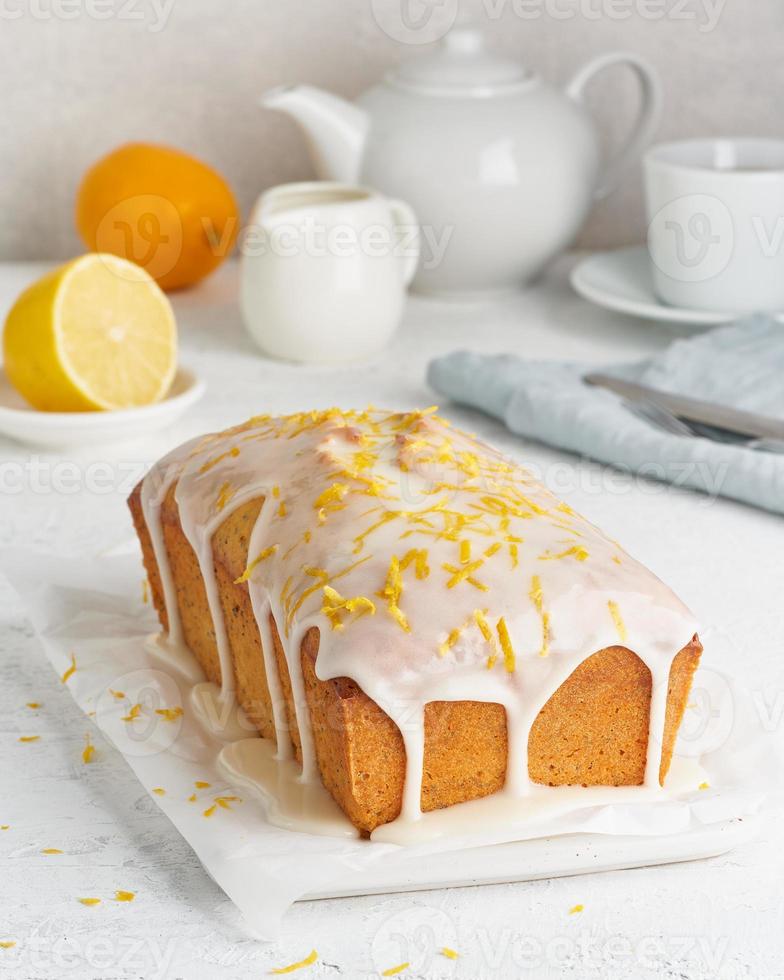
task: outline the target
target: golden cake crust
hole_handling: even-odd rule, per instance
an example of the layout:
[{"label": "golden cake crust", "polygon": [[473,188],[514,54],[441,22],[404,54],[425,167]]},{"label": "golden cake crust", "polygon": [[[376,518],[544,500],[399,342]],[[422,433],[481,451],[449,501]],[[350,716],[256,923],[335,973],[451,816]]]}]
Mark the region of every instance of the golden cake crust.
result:
[{"label": "golden cake crust", "polygon": [[[618,644],[600,649],[583,661],[542,708],[529,734],[529,777],[545,785],[635,785],[643,783],[646,761],[652,680],[650,670],[634,652]],[[400,814],[407,754],[396,723],[348,677],[321,681],[314,670],[321,634],[311,627],[301,644],[300,659],[317,762],[323,783],[354,825],[366,834]],[[421,809],[428,811],[493,794],[505,784],[507,762],[506,712],[501,704],[467,701],[432,701],[425,706],[425,735]],[[248,565],[250,536],[265,499],[261,497],[239,506],[223,521],[212,537],[213,562],[227,632],[238,700],[263,737],[275,739],[272,705],[259,630],[252,610],[247,582],[238,582]],[[173,482],[162,504],[161,517],[166,551],[173,576],[184,637],[208,678],[219,685],[222,679],[214,629],[199,564],[181,526]],[[702,648],[696,636],[674,658],[670,672],[659,778],[663,783]],[[139,485],[129,499],[155,606],[164,630],[168,625],[160,574],[142,510]],[[302,753],[288,668],[275,621],[270,617],[274,652],[290,736],[296,757],[301,760]]]}]

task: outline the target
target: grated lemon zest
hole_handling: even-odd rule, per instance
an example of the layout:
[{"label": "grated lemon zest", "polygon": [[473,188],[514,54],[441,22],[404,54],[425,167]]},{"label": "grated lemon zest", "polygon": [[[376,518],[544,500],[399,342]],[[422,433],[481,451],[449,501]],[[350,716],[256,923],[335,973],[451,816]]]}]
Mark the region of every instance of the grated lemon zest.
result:
[{"label": "grated lemon zest", "polygon": [[119,902],[132,902],[135,898],[135,893],[133,892],[121,890],[117,890],[115,893],[115,900]]},{"label": "grated lemon zest", "polygon": [[315,949],[304,959],[286,966],[271,969],[269,973],[276,975],[282,975],[291,973],[314,964],[318,958],[318,954]]},{"label": "grated lemon zest", "polygon": [[257,556],[246,568],[241,576],[234,580],[235,585],[241,584],[249,580],[258,565],[276,553],[278,549],[278,544],[273,544],[260,552]]},{"label": "grated lemon zest", "polygon": [[141,583],[142,589],[142,600],[143,604],[149,604],[149,584],[147,578],[143,578]]},{"label": "grated lemon zest", "polygon": [[124,700],[126,696],[124,692],[109,689],[109,693],[117,700]]},{"label": "grated lemon zest", "polygon": [[214,804],[209,807],[203,811],[203,817],[208,818],[213,816],[217,809],[217,805]]},{"label": "grated lemon zest", "polygon": [[172,722],[176,720],[184,714],[184,710],[180,705],[173,708],[156,709],[155,713],[163,718],[167,721]]},{"label": "grated lemon zest", "polygon": [[463,539],[460,543],[460,560],[461,564],[468,564],[471,559],[471,544],[469,540]]},{"label": "grated lemon zest", "polygon": [[498,620],[497,627],[497,631],[501,648],[504,656],[504,663],[506,670],[510,673],[514,672],[515,668],[515,655],[513,650],[506,623],[503,617]]},{"label": "grated lemon zest", "polygon": [[569,914],[571,915],[575,914],[580,913],[584,910],[584,904],[577,904],[569,909]]},{"label": "grated lemon zest", "polygon": [[82,904],[89,907],[95,906],[101,903],[101,898],[86,897],[84,898],[78,898],[78,901]]},{"label": "grated lemon zest", "polygon": [[621,642],[625,642],[627,638],[627,631],[617,603],[613,600],[608,600],[608,608]]},{"label": "grated lemon zest", "polygon": [[573,556],[576,560],[581,562],[587,560],[589,553],[585,547],[581,545],[575,545],[557,554],[551,554],[547,552],[539,556],[539,560],[557,560]]},{"label": "grated lemon zest", "polygon": [[136,702],[130,709],[129,713],[125,716],[123,716],[121,720],[129,723],[135,720],[140,717],[142,709],[142,705]]},{"label": "grated lemon zest", "polygon": [[74,654],[71,654],[70,657],[71,661],[71,665],[64,673],[61,678],[61,681],[64,685],[68,681],[75,672],[77,668],[76,661]]},{"label": "grated lemon zest", "polygon": [[32,743],[37,741],[40,739],[40,735],[35,735],[31,736],[22,736],[17,740],[21,743]]},{"label": "grated lemon zest", "polygon": [[324,600],[322,612],[329,620],[333,630],[343,629],[345,625],[341,618],[342,613],[355,614],[357,619],[366,614],[375,615],[376,608],[374,603],[369,598],[362,596],[357,596],[353,598],[345,598],[336,590],[329,585],[323,586]]},{"label": "grated lemon zest", "polygon": [[448,947],[442,947],[439,951],[442,955],[449,959],[454,960],[459,958],[460,954],[454,950]]},{"label": "grated lemon zest", "polygon": [[163,796],[166,794],[166,790],[164,788],[160,787],[156,787],[151,791],[155,794],[159,796]]},{"label": "grated lemon zest", "polygon": [[97,750],[90,740],[89,734],[86,738],[86,744],[82,753],[82,762],[89,765],[93,760],[96,751]]},{"label": "grated lemon zest", "polygon": [[57,848],[45,848],[47,849],[42,849],[40,853],[46,855],[59,855],[63,853],[63,851]]},{"label": "grated lemon zest", "polygon": [[210,788],[211,784],[205,781],[195,781],[194,785],[198,789],[203,789]]},{"label": "grated lemon zest", "polygon": [[236,491],[229,482],[224,482],[219,489],[218,495],[216,499],[215,507],[218,512],[222,511],[233,498],[236,493]]},{"label": "grated lemon zest", "polygon": [[710,788],[710,784],[707,782],[703,782],[699,785],[698,789],[701,790],[706,790]]},{"label": "grated lemon zest", "polygon": [[7,941],[0,941],[0,948],[4,949],[8,949],[12,948],[16,946],[16,941],[5,940]]},{"label": "grated lemon zest", "polygon": [[398,966],[391,967],[383,971],[381,974],[382,977],[388,977],[396,975],[402,972],[407,969],[410,965],[409,961],[405,962],[397,965]]},{"label": "grated lemon zest", "polygon": [[239,447],[233,447],[233,448],[204,463],[199,470],[199,474],[203,475],[212,469],[225,459],[230,458],[235,458],[240,455],[240,451]]},{"label": "grated lemon zest", "polygon": [[32,710],[36,710],[41,708],[42,704],[38,702],[29,702],[25,705]]}]

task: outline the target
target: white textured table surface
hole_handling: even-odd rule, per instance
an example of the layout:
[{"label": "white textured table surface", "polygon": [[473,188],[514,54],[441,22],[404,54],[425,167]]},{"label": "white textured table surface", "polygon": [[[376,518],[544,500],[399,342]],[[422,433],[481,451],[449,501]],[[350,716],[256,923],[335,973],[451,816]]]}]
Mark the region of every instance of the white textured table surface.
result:
[{"label": "white textured table surface", "polygon": [[[0,977],[256,978],[318,950],[319,962],[296,977],[373,977],[395,962],[379,961],[381,941],[397,936],[400,958],[413,964],[402,976],[507,977],[611,977],[764,978],[784,976],[784,834],[773,827],[763,839],[716,860],[568,879],[300,904],[289,914],[281,941],[269,946],[247,938],[235,911],[114,751],[96,736],[98,758],[88,767],[80,759],[88,724],[48,666],[14,595],[0,582],[0,827],[0,910],[0,940],[17,944],[0,952]],[[234,423],[254,413],[339,405],[413,407],[434,402],[423,380],[427,359],[457,346],[604,362],[638,356],[665,345],[672,335],[652,324],[596,310],[572,295],[566,283],[567,258],[535,290],[489,307],[452,308],[412,299],[404,326],[392,349],[373,362],[341,369],[303,368],[262,359],[243,332],[236,303],[236,268],[226,268],[199,290],[175,297],[184,360],[208,381],[208,396],[176,430],[125,445],[65,456],[27,450],[0,438],[0,547],[25,544],[85,556],[129,535],[124,498],[147,465],[169,447],[195,434]],[[781,519],[726,501],[717,501],[632,478],[513,438],[496,422],[447,405],[446,415],[536,467],[555,490],[669,582],[715,635],[707,655],[749,679],[770,727],[779,727],[784,703],[784,524]],[[41,266],[0,265],[0,316]],[[461,958],[455,962],[431,953],[439,933],[455,930]],[[117,888],[137,893],[132,904],[111,901]],[[79,905],[78,896],[104,896],[98,908]],[[63,855],[42,856],[43,848],[59,848]],[[22,744],[20,736],[34,734],[41,740]],[[581,914],[567,914],[577,902],[585,906]]]}]

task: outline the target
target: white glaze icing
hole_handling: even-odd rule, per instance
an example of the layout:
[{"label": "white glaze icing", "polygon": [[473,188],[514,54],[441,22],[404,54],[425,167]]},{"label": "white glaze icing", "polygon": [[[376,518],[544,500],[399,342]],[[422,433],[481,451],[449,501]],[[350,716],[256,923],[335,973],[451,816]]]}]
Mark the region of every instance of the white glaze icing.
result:
[{"label": "white glaze icing", "polygon": [[301,782],[319,780],[299,657],[302,639],[313,625],[321,631],[315,674],[322,680],[349,676],[399,725],[407,753],[403,808],[398,819],[373,835],[409,841],[422,816],[420,808],[425,706],[430,701],[466,700],[499,703],[506,708],[509,749],[506,784],[491,800],[506,813],[510,799],[526,798],[526,807],[542,794],[528,779],[528,735],[538,712],[581,662],[600,648],[620,644],[634,651],[651,671],[653,684],[645,790],[656,794],[670,665],[697,630],[692,614],[657,578],[515,464],[428,413],[344,412],[333,410],[279,418],[259,417],[235,429],[194,441],[164,458],[143,482],[142,505],[160,571],[172,646],[182,642],[175,592],[161,531],[160,506],[174,479],[182,529],[197,555],[212,613],[221,668],[223,699],[232,698],[234,677],[212,559],[212,535],[233,510],[252,499],[266,498],[250,538],[247,578],[252,606],[261,634],[281,766],[291,762],[291,747],[268,623],[270,609],[276,621],[289,670],[302,749]]}]

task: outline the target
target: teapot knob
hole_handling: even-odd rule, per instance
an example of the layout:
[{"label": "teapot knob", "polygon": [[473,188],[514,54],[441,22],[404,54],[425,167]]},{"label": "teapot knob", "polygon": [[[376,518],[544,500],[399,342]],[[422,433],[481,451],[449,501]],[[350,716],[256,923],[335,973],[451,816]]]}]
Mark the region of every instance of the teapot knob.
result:
[{"label": "teapot knob", "polygon": [[471,55],[480,52],[484,46],[484,40],[480,31],[469,27],[458,27],[451,30],[445,37],[443,43],[448,52],[459,55]]}]

